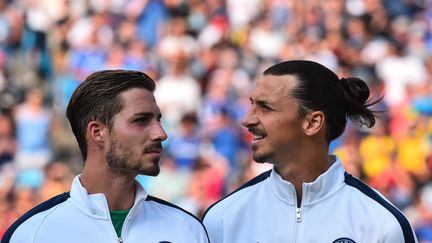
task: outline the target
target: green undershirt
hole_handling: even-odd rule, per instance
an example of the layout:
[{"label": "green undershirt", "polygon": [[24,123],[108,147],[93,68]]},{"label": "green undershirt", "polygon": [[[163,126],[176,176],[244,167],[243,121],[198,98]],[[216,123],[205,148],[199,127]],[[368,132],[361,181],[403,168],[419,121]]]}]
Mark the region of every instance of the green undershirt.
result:
[{"label": "green undershirt", "polygon": [[130,210],[131,209],[126,209],[128,210],[116,210],[110,211],[111,220],[112,222],[118,237],[121,237],[121,233],[124,222]]}]

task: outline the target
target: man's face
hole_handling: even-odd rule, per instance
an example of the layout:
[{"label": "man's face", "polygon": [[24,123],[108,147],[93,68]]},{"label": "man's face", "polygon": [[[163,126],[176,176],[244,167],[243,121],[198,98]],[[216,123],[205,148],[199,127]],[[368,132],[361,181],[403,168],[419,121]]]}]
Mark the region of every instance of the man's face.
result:
[{"label": "man's face", "polygon": [[242,121],[242,125],[246,127],[254,136],[251,145],[254,160],[261,163],[268,162],[275,164],[288,159],[292,159],[291,157],[298,147],[303,136],[302,121],[298,115],[299,103],[291,96],[291,91],[297,82],[293,76],[289,75],[277,76],[269,75],[265,75],[258,80],[255,88],[252,92],[250,98],[252,106]]},{"label": "man's face", "polygon": [[155,176],[160,173],[159,162],[162,150],[162,143],[167,137],[165,132],[160,123],[161,115],[159,108],[152,93],[144,88],[133,88],[121,93],[123,107],[122,111],[117,114],[113,117],[113,126],[109,133],[108,148],[105,155],[109,166],[113,169],[118,169],[127,172],[134,172],[139,174]]}]

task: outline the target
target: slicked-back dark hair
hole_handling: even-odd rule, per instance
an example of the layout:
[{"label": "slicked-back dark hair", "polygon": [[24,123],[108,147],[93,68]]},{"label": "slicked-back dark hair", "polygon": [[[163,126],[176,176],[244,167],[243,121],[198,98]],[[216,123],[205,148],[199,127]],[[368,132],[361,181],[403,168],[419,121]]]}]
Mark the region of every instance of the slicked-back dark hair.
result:
[{"label": "slicked-back dark hair", "polygon": [[75,90],[71,97],[67,108],[66,115],[71,125],[72,130],[77,140],[82,155],[85,162],[87,155],[86,129],[89,122],[97,120],[105,124],[110,130],[112,127],[112,120],[113,116],[120,112],[123,107],[122,101],[120,94],[125,91],[132,88],[144,88],[154,93],[155,87],[155,83],[150,77],[143,73],[138,71],[124,70],[102,70],[94,73],[87,77]]},{"label": "slicked-back dark hair", "polygon": [[297,83],[293,90],[291,95],[300,103],[299,117],[305,117],[308,111],[321,111],[324,113],[326,126],[326,138],[328,143],[341,135],[345,129],[347,121],[347,117],[354,122],[371,128],[375,123],[375,117],[374,112],[367,107],[379,102],[379,99],[373,102],[369,102],[370,90],[366,83],[361,79],[352,77],[348,78],[339,78],[334,72],[322,65],[313,61],[301,60],[292,60],[279,63],[270,67],[264,71],[263,75],[273,75],[277,76],[286,75],[291,75],[295,77]]}]

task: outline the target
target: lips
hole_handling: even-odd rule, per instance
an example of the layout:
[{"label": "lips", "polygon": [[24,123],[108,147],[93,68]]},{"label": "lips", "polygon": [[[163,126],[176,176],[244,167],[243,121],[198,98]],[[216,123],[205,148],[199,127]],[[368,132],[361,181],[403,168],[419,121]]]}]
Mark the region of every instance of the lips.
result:
[{"label": "lips", "polygon": [[156,153],[161,154],[162,152],[162,150],[160,149],[154,149],[156,150],[150,150],[145,152],[148,153]]},{"label": "lips", "polygon": [[263,141],[267,136],[265,133],[260,130],[256,129],[249,129],[249,132],[252,133],[253,137],[253,140],[251,142],[251,148],[252,150],[256,150],[259,143]]},{"label": "lips", "polygon": [[160,144],[156,144],[152,145],[148,147],[143,151],[146,153],[154,153],[161,154],[163,150],[162,145]]},{"label": "lips", "polygon": [[262,135],[258,135],[254,134],[253,137],[253,139],[254,141],[263,139],[265,137]]},{"label": "lips", "polygon": [[263,132],[257,129],[249,129],[249,132],[252,133],[253,137],[253,141],[256,141],[264,139],[266,136],[267,135]]}]

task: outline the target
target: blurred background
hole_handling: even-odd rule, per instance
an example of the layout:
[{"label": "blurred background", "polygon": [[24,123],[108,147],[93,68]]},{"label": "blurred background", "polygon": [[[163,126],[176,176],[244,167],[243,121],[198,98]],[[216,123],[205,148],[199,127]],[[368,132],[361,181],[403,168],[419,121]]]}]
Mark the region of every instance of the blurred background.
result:
[{"label": "blurred background", "polygon": [[264,69],[277,62],[292,59],[308,59],[322,63],[342,77],[355,76],[363,79],[371,86],[373,98],[384,97],[373,109],[384,110],[377,125],[371,129],[359,128],[349,123],[344,134],[331,144],[330,150],[341,158],[346,169],[380,191],[407,215],[421,243],[432,243],[432,0],[131,0],[1,0],[0,8],[0,238],[10,224],[33,206],[69,189],[72,178],[81,171],[82,161],[77,145],[65,117],[65,108],[75,87],[91,73],[101,69],[132,69],[147,72],[157,83],[156,97],[163,114],[163,123],[169,136],[165,144],[161,173],[157,178],[137,177],[149,193],[179,205],[200,217],[208,206],[246,181],[272,167],[252,162],[248,145],[251,135],[238,124],[249,105],[249,94],[256,79]]}]

